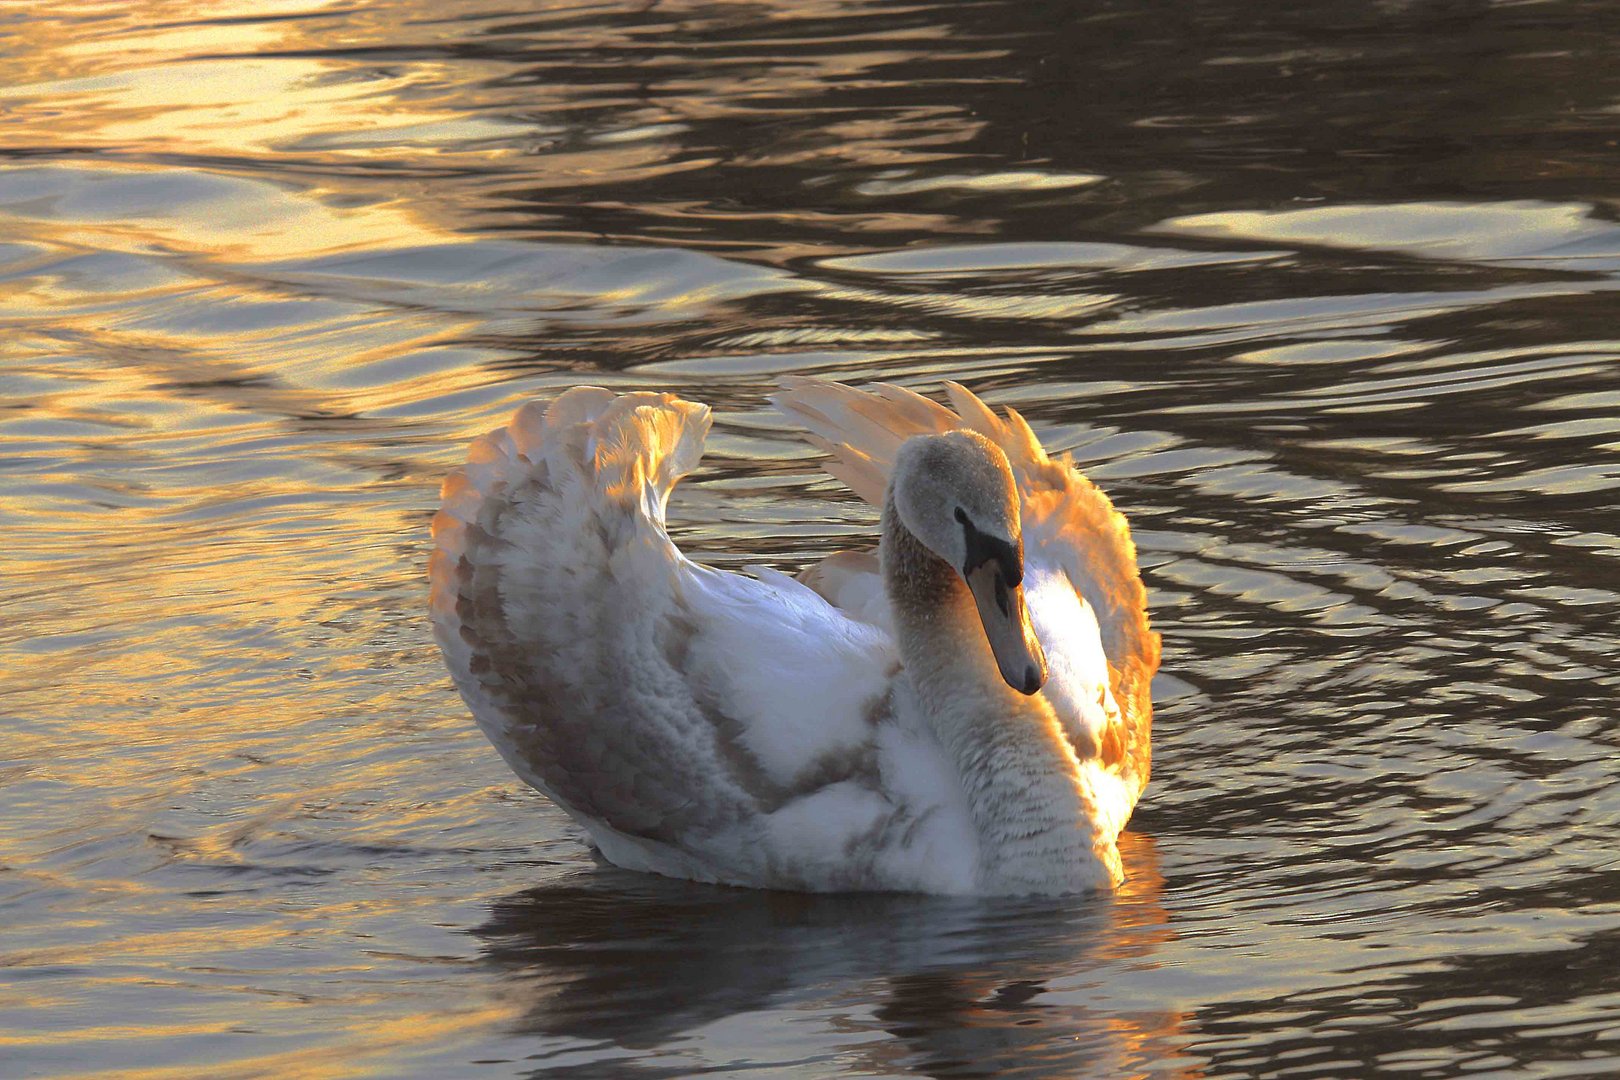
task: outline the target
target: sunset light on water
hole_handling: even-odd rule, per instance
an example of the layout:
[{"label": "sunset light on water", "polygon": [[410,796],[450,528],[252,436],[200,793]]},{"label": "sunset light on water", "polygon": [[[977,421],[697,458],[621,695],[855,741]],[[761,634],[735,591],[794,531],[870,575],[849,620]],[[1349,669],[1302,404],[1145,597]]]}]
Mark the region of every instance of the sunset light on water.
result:
[{"label": "sunset light on water", "polygon": [[[12,7],[0,67],[0,577],[8,586],[0,644],[0,1077],[654,1076],[1126,1076],[1599,1075],[1620,1069],[1620,788],[1615,782],[1620,596],[1619,20],[1607,4],[1149,5],[807,3],[100,2]],[[520,404],[580,384],[671,391],[714,407],[707,456],[669,508],[677,542],[711,565],[786,569],[877,540],[878,515],[835,482],[766,395],[794,373],[938,391],[947,378],[1019,411],[1129,516],[1164,658],[1154,688],[1153,777],[1119,846],[1126,881],[1116,895],[1030,900],[755,892],[674,881],[600,865],[564,812],[509,773],[452,688],[426,620],[429,531],[443,477]]]}]

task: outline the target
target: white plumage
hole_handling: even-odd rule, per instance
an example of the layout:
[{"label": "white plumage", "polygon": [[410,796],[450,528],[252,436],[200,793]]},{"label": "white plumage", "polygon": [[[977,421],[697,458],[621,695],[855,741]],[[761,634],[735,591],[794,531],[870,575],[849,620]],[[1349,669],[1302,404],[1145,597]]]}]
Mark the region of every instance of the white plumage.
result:
[{"label": "white plumage", "polygon": [[[906,440],[969,428],[999,448],[1017,491],[1008,540],[1022,521],[1023,595],[1046,662],[1046,684],[1028,698],[998,679],[984,629],[966,635],[958,609],[922,612],[886,585],[886,568],[870,555],[841,552],[795,578],[765,570],[752,577],[708,568],[684,558],[664,532],[663,511],[672,485],[699,461],[709,410],[666,394],[622,395],[586,386],[520,409],[508,426],[474,442],[467,465],[446,480],[431,563],[433,623],[450,671],[480,726],[515,772],[577,818],[612,863],[694,880],[816,891],[899,890],[952,893],[1067,892],[1113,885],[1122,873],[1114,843],[1148,777],[1150,713],[1148,685],[1159,660],[1127,527],[1105,497],[1066,463],[1052,462],[1015,412],[1001,420],[962,387],[949,386],[956,412],[892,386],[865,393],[833,383],[791,378],[776,401],[832,456],[828,469],[880,506]],[[884,521],[890,557],[904,528],[891,505]]]}]

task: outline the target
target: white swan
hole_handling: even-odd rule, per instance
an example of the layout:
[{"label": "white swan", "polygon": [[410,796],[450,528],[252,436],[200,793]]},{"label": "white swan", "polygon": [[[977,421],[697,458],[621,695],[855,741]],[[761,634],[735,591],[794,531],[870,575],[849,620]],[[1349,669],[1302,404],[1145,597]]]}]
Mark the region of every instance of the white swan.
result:
[{"label": "white swan", "polygon": [[775,400],[833,457],[827,469],[884,511],[879,556],[840,552],[795,579],[774,571],[727,573],[686,560],[664,532],[664,510],[671,487],[698,462],[710,420],[708,408],[664,394],[625,394],[584,386],[519,410],[508,426],[474,442],[468,464],[446,480],[430,566],[432,623],[455,682],[483,730],[516,773],[579,820],[606,859],[624,867],[732,885],[819,891],[889,890],[993,894],[1066,893],[1113,886],[1123,877],[1115,842],[1149,776],[1150,681],[1159,661],[1127,525],[1105,497],[1066,462],[1052,462],[1016,412],[1000,419],[964,388],[948,383],[954,411],[892,385],[866,391],[795,377]]}]

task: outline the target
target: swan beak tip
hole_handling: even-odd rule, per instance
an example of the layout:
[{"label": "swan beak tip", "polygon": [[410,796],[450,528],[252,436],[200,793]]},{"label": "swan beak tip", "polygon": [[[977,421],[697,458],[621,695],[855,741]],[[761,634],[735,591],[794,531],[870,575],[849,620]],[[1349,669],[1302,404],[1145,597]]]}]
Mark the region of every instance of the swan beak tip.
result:
[{"label": "swan beak tip", "polygon": [[1017,584],[1009,584],[1009,573],[999,560],[989,559],[965,572],[964,577],[975,602],[991,653],[1003,679],[1011,689],[1027,696],[1036,694],[1045,684],[1048,674],[1046,658],[1032,626],[1022,587]]}]

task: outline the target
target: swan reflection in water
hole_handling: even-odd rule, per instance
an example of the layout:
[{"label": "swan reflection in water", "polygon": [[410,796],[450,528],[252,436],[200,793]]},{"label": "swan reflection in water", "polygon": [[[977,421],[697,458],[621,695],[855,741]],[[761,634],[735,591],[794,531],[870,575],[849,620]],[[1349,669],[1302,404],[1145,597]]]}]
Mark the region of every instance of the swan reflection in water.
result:
[{"label": "swan reflection in water", "polygon": [[1118,894],[1056,899],[959,898],[893,894],[816,895],[723,888],[639,874],[606,866],[499,900],[476,930],[484,960],[505,974],[521,996],[519,1026],[524,1033],[585,1040],[593,1048],[564,1050],[542,1067],[543,1075],[690,1076],[692,1065],[666,1071],[656,1060],[640,1064],[627,1055],[663,1047],[718,1020],[813,1002],[815,1015],[837,1014],[837,999],[848,998],[850,1011],[834,1021],[846,1039],[841,1051],[815,1067],[858,1075],[985,1076],[1196,1076],[1196,1070],[1175,1065],[1185,1015],[1135,1008],[1115,990],[1123,973],[1152,966],[1155,950],[1174,936],[1160,901],[1163,884],[1151,840],[1128,832],[1119,838],[1128,878]]}]

